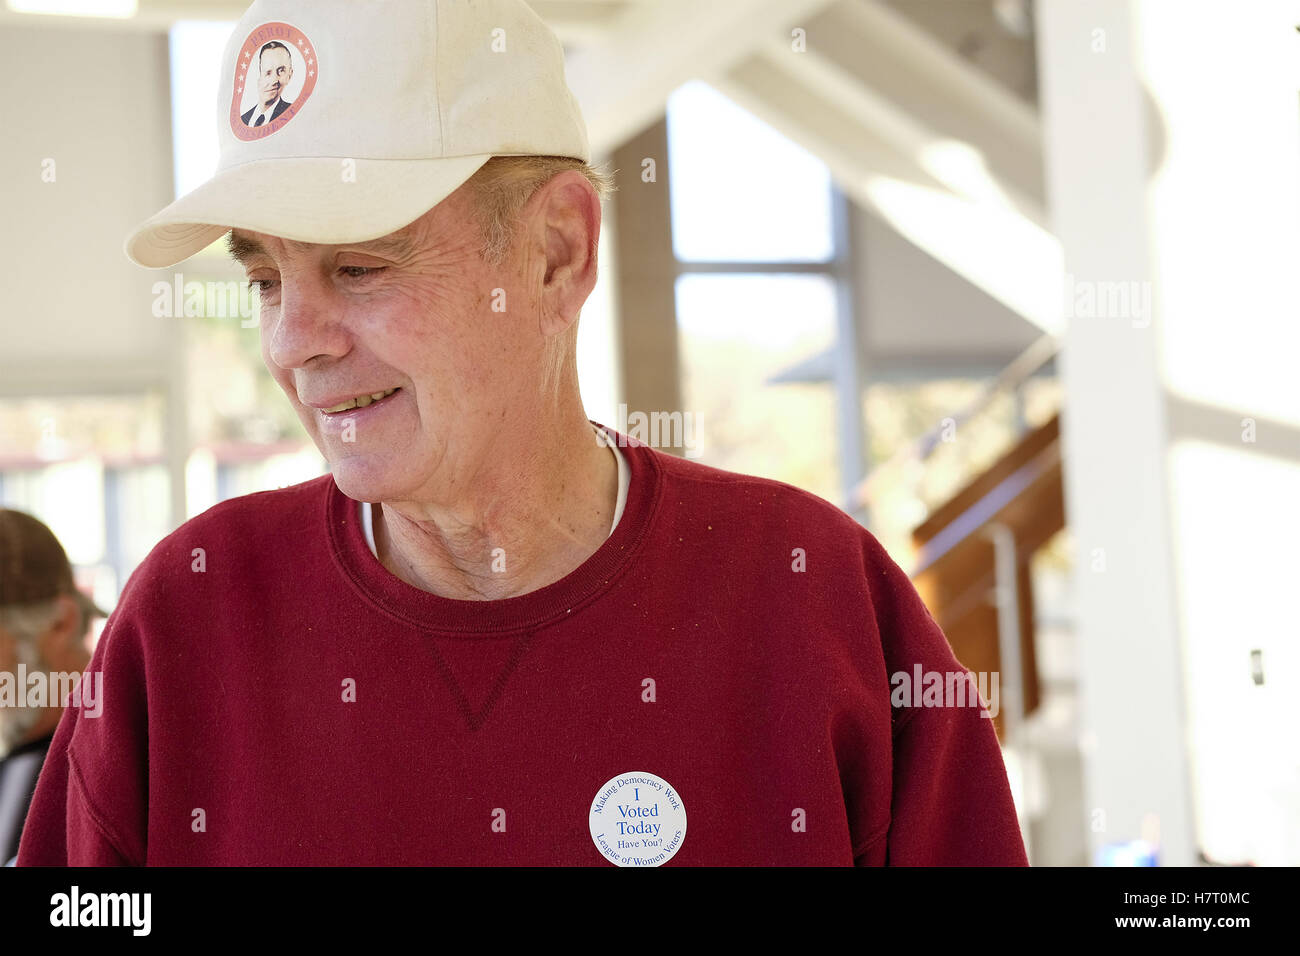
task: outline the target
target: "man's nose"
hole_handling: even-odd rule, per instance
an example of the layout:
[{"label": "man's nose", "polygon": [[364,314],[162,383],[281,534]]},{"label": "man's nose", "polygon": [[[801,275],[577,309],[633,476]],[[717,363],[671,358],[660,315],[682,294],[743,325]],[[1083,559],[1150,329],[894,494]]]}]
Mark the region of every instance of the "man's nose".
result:
[{"label": "man's nose", "polygon": [[282,281],[281,294],[267,355],[278,366],[285,369],[303,368],[320,356],[334,358],[345,354],[351,346],[340,313],[320,286],[307,281]]}]

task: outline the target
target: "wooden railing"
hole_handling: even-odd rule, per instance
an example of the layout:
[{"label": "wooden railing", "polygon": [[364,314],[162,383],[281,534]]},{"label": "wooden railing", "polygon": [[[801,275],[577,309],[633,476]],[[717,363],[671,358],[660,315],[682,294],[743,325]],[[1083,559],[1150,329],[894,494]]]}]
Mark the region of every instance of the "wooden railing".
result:
[{"label": "wooden railing", "polygon": [[1006,454],[941,505],[912,534],[918,557],[912,575],[918,592],[947,637],[959,661],[974,672],[999,673],[999,712],[993,720],[1004,743],[1039,703],[1039,686],[1034,647],[1034,602],[1029,563],[1034,553],[1065,527],[1059,415],[1027,435]]},{"label": "wooden railing", "polygon": [[959,410],[904,447],[870,472],[856,487],[850,495],[846,510],[852,512],[860,508],[870,507],[881,485],[914,471],[915,462],[924,464],[941,444],[944,436],[982,413],[1001,395],[1018,393],[1028,381],[1060,353],[1061,341],[1054,335],[1044,334],[1010,362],[971,404]]}]

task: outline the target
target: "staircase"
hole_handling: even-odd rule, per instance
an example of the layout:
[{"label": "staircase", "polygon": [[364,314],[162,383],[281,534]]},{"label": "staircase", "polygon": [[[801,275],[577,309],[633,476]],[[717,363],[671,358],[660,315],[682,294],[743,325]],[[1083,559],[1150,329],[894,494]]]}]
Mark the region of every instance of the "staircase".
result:
[{"label": "staircase", "polygon": [[1059,415],[1027,434],[1013,448],[929,515],[912,533],[918,556],[911,575],[918,592],[949,640],[960,663],[976,673],[1000,673],[1000,705],[994,720],[1000,739],[1006,741],[1008,727],[1037,710],[1040,694],[1035,647],[1035,616],[1030,561],[1034,553],[1065,527]]},{"label": "staircase", "polygon": [[[967,422],[989,411],[998,395],[1015,394],[1059,353],[1059,341],[1045,335],[1014,360],[973,405],[955,414],[880,465],[855,490],[849,506],[883,509],[914,500],[926,508],[920,523],[910,526],[910,575],[924,603],[942,629],[960,663],[975,674],[999,675],[998,709],[992,720],[1001,744],[1027,850],[1034,865],[1087,865],[1077,681],[1068,539],[1049,544],[1066,526],[1064,498],[1060,412],[1033,428],[1023,425],[1006,450],[990,464],[972,464],[967,479],[939,500],[924,500],[919,477],[938,464],[937,450],[959,431],[968,438]],[[897,540],[900,550],[909,536],[905,531]]]}]

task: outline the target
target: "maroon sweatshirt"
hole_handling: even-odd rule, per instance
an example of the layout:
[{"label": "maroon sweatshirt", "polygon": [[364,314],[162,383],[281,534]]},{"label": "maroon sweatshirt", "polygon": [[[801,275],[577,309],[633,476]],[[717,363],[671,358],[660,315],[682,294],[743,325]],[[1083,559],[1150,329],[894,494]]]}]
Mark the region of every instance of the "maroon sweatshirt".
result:
[{"label": "maroon sweatshirt", "polygon": [[67,708],[40,778],[20,848],[19,864],[558,864],[1023,865],[1027,863],[995,730],[978,706],[892,706],[891,675],[964,672],[906,575],[866,530],[828,502],[791,486],[680,460],[620,436],[632,478],[624,513],[613,533],[585,563],[560,581],[525,595],[497,601],[452,600],[416,589],[384,570],[367,547],[355,503],[328,477],[223,502],[163,539],[131,577],[88,668],[102,674],[102,702]]}]

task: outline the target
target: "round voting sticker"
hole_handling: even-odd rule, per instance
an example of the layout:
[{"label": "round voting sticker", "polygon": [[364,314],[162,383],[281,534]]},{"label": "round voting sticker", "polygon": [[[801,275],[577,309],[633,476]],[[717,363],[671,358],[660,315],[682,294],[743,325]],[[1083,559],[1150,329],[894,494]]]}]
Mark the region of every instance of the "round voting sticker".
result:
[{"label": "round voting sticker", "polygon": [[597,849],[610,862],[621,867],[656,867],[670,860],[680,848],[686,833],[686,814],[681,797],[665,780],[653,774],[639,771],[617,775],[601,786],[591,806],[589,817],[590,832]]}]

